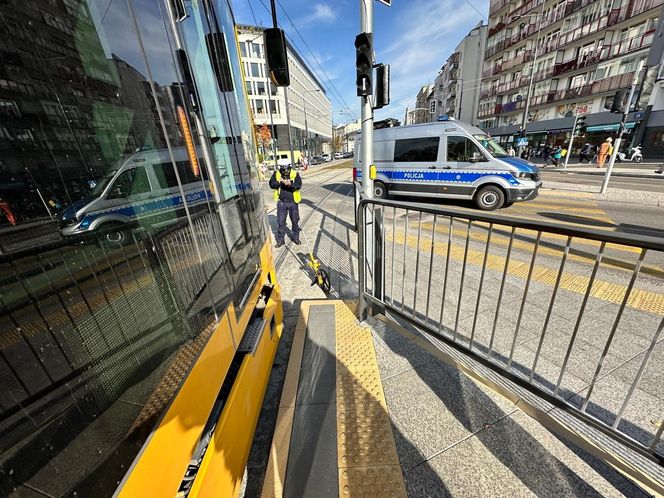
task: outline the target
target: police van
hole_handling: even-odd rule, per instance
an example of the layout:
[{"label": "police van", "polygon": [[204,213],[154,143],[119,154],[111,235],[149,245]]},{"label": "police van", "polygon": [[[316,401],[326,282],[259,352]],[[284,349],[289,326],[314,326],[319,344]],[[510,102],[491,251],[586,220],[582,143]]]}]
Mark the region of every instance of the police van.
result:
[{"label": "police van", "polygon": [[[477,127],[454,120],[443,119],[437,122],[380,129],[374,130],[374,159],[376,170],[373,191],[374,197],[385,198],[389,195],[473,200],[477,207],[483,210],[493,210],[511,205],[515,202],[531,200],[537,197],[542,184],[537,166],[530,162],[510,155],[490,137]],[[357,138],[359,150],[355,153],[354,166],[355,176],[359,178],[361,169],[361,139]]]},{"label": "police van", "polygon": [[181,147],[172,150],[177,170],[177,177],[169,149],[155,149],[139,151],[116,162],[100,179],[86,198],[73,203],[62,212],[59,222],[61,235],[68,238],[99,233],[108,244],[123,245],[130,236],[129,229],[142,223],[151,227],[173,223],[184,216],[183,192],[189,206],[195,210],[211,201],[213,195],[208,181],[202,181],[200,174],[201,164],[192,165],[185,148]]}]

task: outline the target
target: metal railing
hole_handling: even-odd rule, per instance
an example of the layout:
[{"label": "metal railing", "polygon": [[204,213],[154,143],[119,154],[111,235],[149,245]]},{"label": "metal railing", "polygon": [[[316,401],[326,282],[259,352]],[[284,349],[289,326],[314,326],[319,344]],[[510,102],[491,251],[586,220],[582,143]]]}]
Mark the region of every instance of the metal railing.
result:
[{"label": "metal railing", "polygon": [[[574,223],[598,223],[590,218],[555,213],[552,217],[565,223],[526,220],[509,216],[377,199],[365,199],[358,203],[358,227],[368,222],[373,231],[358,230],[360,318],[365,318],[369,310],[381,309],[394,314],[477,361],[649,459],[664,465],[663,423],[653,424],[664,416],[664,396],[657,398],[661,364],[650,361],[664,353],[664,269],[664,239],[580,227]],[[371,240],[373,258],[367,262],[364,249]]]}]

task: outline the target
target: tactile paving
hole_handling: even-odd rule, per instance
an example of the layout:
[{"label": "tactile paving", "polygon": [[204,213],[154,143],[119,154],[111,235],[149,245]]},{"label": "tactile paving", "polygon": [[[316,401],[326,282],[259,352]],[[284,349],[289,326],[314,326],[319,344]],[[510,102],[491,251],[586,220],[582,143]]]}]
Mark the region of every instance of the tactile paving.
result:
[{"label": "tactile paving", "polygon": [[394,498],[406,496],[401,470],[399,466],[373,466],[369,467],[359,467],[339,470],[339,493],[341,497],[378,497],[385,498],[389,497]]},{"label": "tactile paving", "polygon": [[343,497],[355,496],[382,497],[406,497],[405,488],[381,381],[370,329],[359,324],[353,310],[340,302],[335,305],[336,352],[337,356],[336,381],[337,432],[337,452],[339,472],[339,495]]}]

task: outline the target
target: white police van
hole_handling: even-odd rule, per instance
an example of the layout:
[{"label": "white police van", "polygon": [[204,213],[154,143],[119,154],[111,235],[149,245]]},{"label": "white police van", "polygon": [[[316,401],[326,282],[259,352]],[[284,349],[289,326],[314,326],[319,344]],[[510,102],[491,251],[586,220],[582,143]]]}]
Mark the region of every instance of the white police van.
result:
[{"label": "white police van", "polygon": [[[465,123],[444,118],[438,122],[378,129],[374,131],[374,160],[377,171],[373,191],[374,197],[385,198],[389,195],[463,199],[472,199],[481,210],[492,210],[537,197],[542,184],[537,166],[525,160],[511,156],[479,128]],[[357,178],[361,169],[361,139],[357,139],[359,150],[355,153],[354,168]]]},{"label": "white police van", "polygon": [[62,213],[59,221],[61,234],[68,238],[96,233],[100,234],[105,242],[118,245],[124,244],[130,237],[129,229],[144,224],[149,227],[168,225],[182,218],[185,214],[182,190],[189,207],[203,207],[213,199],[210,183],[201,179],[200,170],[204,165],[199,163],[199,169],[194,172],[185,147],[172,149],[177,169],[177,177],[169,149],[155,149],[139,151],[120,160],[105,173],[87,197],[68,206]]}]

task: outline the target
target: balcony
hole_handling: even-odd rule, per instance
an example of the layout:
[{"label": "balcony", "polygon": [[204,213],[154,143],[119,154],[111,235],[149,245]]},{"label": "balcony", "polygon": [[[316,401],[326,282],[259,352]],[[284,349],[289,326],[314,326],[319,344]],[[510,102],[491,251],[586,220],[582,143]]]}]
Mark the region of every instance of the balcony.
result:
[{"label": "balcony", "polygon": [[503,114],[521,110],[525,109],[525,99],[520,101],[515,101],[506,103],[501,105],[501,108],[498,114]]},{"label": "balcony", "polygon": [[[542,55],[562,47],[570,43],[637,15],[662,5],[664,0],[637,0],[618,9],[611,10],[608,16],[604,16],[559,36],[556,41],[540,48],[540,52]],[[485,59],[489,58],[535,33],[536,29],[536,22],[529,25],[527,29],[488,48],[485,53]],[[542,21],[542,28],[544,29],[558,20],[580,9],[592,2],[592,0],[581,0],[567,6],[565,11],[557,14],[555,13]]]},{"label": "balcony", "polygon": [[487,78],[496,75],[500,73],[502,69],[502,63],[497,63],[499,64],[496,64],[492,67],[483,71],[482,78]]},{"label": "balcony", "polygon": [[627,88],[630,86],[634,76],[634,72],[624,74],[602,79],[574,88],[549,92],[532,98],[531,103],[532,107],[594,95],[615,90],[622,88]]},{"label": "balcony", "polygon": [[492,15],[499,10],[509,3],[510,0],[498,0],[490,6],[490,10],[489,12],[490,16]]},{"label": "balcony", "polygon": [[656,30],[652,30],[643,34],[623,41],[615,44],[603,46],[599,52],[588,54],[580,58],[569,59],[555,65],[553,71],[553,76],[556,76],[579,69],[616,57],[620,56],[649,47],[652,42]]}]

